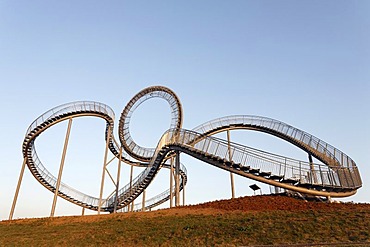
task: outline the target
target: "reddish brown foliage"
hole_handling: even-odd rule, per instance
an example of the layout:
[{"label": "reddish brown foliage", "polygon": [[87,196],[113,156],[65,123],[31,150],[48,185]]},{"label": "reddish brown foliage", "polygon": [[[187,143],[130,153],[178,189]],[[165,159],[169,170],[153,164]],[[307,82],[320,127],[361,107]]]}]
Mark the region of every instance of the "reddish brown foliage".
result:
[{"label": "reddish brown foliage", "polygon": [[346,203],[337,203],[315,202],[308,202],[301,199],[298,199],[286,196],[281,196],[263,195],[261,196],[250,196],[237,198],[229,200],[222,200],[184,207],[184,208],[195,209],[204,209],[208,208],[231,211],[260,211],[283,210],[293,211],[296,210],[347,210],[363,208],[370,209],[370,204],[360,203],[362,204]]}]

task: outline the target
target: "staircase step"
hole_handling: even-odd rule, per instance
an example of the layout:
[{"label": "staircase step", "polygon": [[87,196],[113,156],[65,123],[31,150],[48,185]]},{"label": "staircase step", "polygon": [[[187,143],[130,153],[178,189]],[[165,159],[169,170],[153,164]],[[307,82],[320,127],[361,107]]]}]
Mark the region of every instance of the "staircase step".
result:
[{"label": "staircase step", "polygon": [[232,167],[235,169],[240,170],[241,168],[240,164],[234,163],[233,163]]},{"label": "staircase step", "polygon": [[299,180],[295,178],[285,178],[280,182],[285,183],[289,183],[294,184],[298,182]]},{"label": "staircase step", "polygon": [[256,168],[250,168],[249,173],[256,174],[260,172],[260,169]]},{"label": "staircase step", "polygon": [[241,168],[240,169],[245,172],[248,172],[250,170],[250,166],[241,166]]},{"label": "staircase step", "polygon": [[270,175],[269,179],[275,180],[279,180],[279,181],[284,178],[283,177],[282,175],[276,175],[272,174],[274,175]]},{"label": "staircase step", "polygon": [[259,172],[259,175],[265,177],[269,177],[271,174],[271,172],[267,172],[261,171],[263,172]]}]

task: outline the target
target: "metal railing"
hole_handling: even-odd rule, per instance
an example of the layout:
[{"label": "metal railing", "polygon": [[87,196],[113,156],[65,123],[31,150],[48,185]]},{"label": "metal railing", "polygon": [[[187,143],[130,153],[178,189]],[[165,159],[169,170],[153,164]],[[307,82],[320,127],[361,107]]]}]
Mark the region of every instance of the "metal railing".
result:
[{"label": "metal railing", "polygon": [[[351,158],[338,149],[314,136],[280,121],[269,118],[257,116],[230,116],[228,117],[219,118],[205,123],[193,129],[196,132],[206,135],[224,128],[248,128],[261,131],[264,131],[274,135],[279,135],[279,137],[283,137],[294,144],[304,148],[311,154],[325,163],[325,165],[332,168],[328,170],[325,166],[316,167],[320,171],[331,173],[334,172],[334,175],[327,175],[322,178],[335,176],[331,180],[334,185],[339,179],[343,185],[352,185],[349,187],[360,187],[362,183],[356,164]],[[342,171],[348,171],[345,176],[341,175]],[[316,177],[320,180],[321,175]]]},{"label": "metal railing", "polygon": [[90,101],[79,101],[77,102],[73,102],[64,104],[51,109],[40,116],[35,120],[33,121],[29,127],[26,132],[26,137],[33,130],[40,125],[48,120],[66,113],[72,112],[85,111],[97,112],[105,114],[111,118],[112,120],[112,124],[114,121],[115,115],[112,109],[108,106],[102,103]]}]

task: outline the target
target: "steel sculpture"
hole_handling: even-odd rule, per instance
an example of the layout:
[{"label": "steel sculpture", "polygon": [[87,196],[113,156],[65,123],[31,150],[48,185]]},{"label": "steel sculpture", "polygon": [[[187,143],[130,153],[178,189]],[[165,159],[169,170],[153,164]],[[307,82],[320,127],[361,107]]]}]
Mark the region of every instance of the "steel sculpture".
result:
[{"label": "steel sculpture", "polygon": [[[172,90],[162,86],[154,86],[143,89],[130,100],[122,112],[119,121],[118,131],[120,144],[114,137],[113,131],[115,115],[112,109],[107,105],[96,102],[84,101],[65,104],[52,109],[43,114],[32,123],[27,130],[23,143],[22,150],[24,159],[9,219],[12,219],[24,171],[26,165],[37,180],[55,195],[51,215],[53,217],[57,195],[81,207],[102,212],[114,212],[132,204],[135,198],[144,192],[161,168],[171,169],[171,183],[170,188],[159,195],[144,202],[144,195],[141,210],[150,209],[166,201],[170,200],[172,207],[172,199],[175,193],[176,202],[175,206],[179,205],[179,192],[184,189],[187,181],[186,168],[180,162],[180,153],[185,153],[204,162],[225,170],[254,180],[285,189],[309,195],[328,197],[345,197],[353,195],[362,185],[361,177],[355,162],[343,152],[314,136],[280,121],[265,117],[244,115],[224,117],[207,122],[191,130],[183,129],[182,125],[183,115],[180,100]],[[61,182],[61,177],[72,118],[91,116],[104,119],[106,123],[105,139],[106,143],[106,151],[104,160],[100,194],[99,198],[87,195]],[[162,136],[156,148],[148,148],[142,147],[135,143],[130,134],[129,125],[132,114],[137,107],[144,102],[155,97],[160,97],[168,102],[171,108],[171,126]],[[229,131],[240,129],[264,132],[282,139],[307,152],[309,161],[302,161],[270,153],[239,144],[229,142]],[[59,172],[58,178],[51,174],[41,162],[34,146],[35,141],[40,134],[54,125],[67,120],[69,121],[64,150]],[[145,167],[144,171],[126,185],[119,190],[119,175],[117,175],[116,190],[106,198],[102,198],[103,192],[105,172],[108,164],[107,155],[108,149],[119,161],[119,169],[122,162],[134,166]],[[228,141],[213,136],[213,135],[224,131],[228,131]],[[172,171],[175,171],[175,186],[172,182]],[[313,157],[320,161],[320,165],[313,162]],[[136,205],[135,210],[139,209],[140,205]]]}]

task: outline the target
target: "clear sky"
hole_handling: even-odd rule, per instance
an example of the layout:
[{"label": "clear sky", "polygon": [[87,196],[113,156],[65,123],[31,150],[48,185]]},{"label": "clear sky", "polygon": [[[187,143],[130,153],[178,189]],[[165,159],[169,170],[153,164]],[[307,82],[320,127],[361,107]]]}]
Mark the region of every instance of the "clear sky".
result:
[{"label": "clear sky", "polygon": [[[131,97],[146,86],[161,85],[171,88],[180,97],[184,110],[184,128],[191,129],[209,120],[229,115],[258,115],[277,119],[310,133],[340,149],[356,161],[362,175],[363,186],[356,195],[344,200],[370,203],[370,130],[370,68],[370,1],[214,1],[30,1],[0,0],[0,76],[1,124],[0,221],[8,217],[22,161],[21,147],[26,129],[42,113],[60,104],[80,100],[95,100],[111,106],[116,114],[116,124],[122,110]],[[67,183],[86,193],[98,196],[104,151],[104,120],[89,118],[74,120],[63,179]],[[229,173],[184,155],[181,159],[188,169],[187,203],[192,204],[213,200],[230,198]],[[170,124],[169,108],[164,100],[154,99],[145,103],[134,113],[130,128],[135,141],[145,146],[155,146],[158,139]],[[49,216],[53,195],[34,179],[26,169],[14,218]],[[67,124],[63,123],[50,129],[37,139],[36,146],[42,160],[49,170],[57,174]],[[289,144],[271,136],[245,131],[231,132],[231,140],[254,147],[306,160],[306,154]],[[169,187],[169,172],[162,169],[147,192],[147,199]],[[73,215],[82,212],[78,207],[59,199],[55,215]],[[236,176],[236,195],[240,196],[253,194],[249,187],[254,181]],[[127,183],[129,169],[125,167],[122,172],[122,185]],[[105,196],[111,192],[112,184],[107,179]],[[270,192],[268,186],[262,186],[263,193]]]}]

